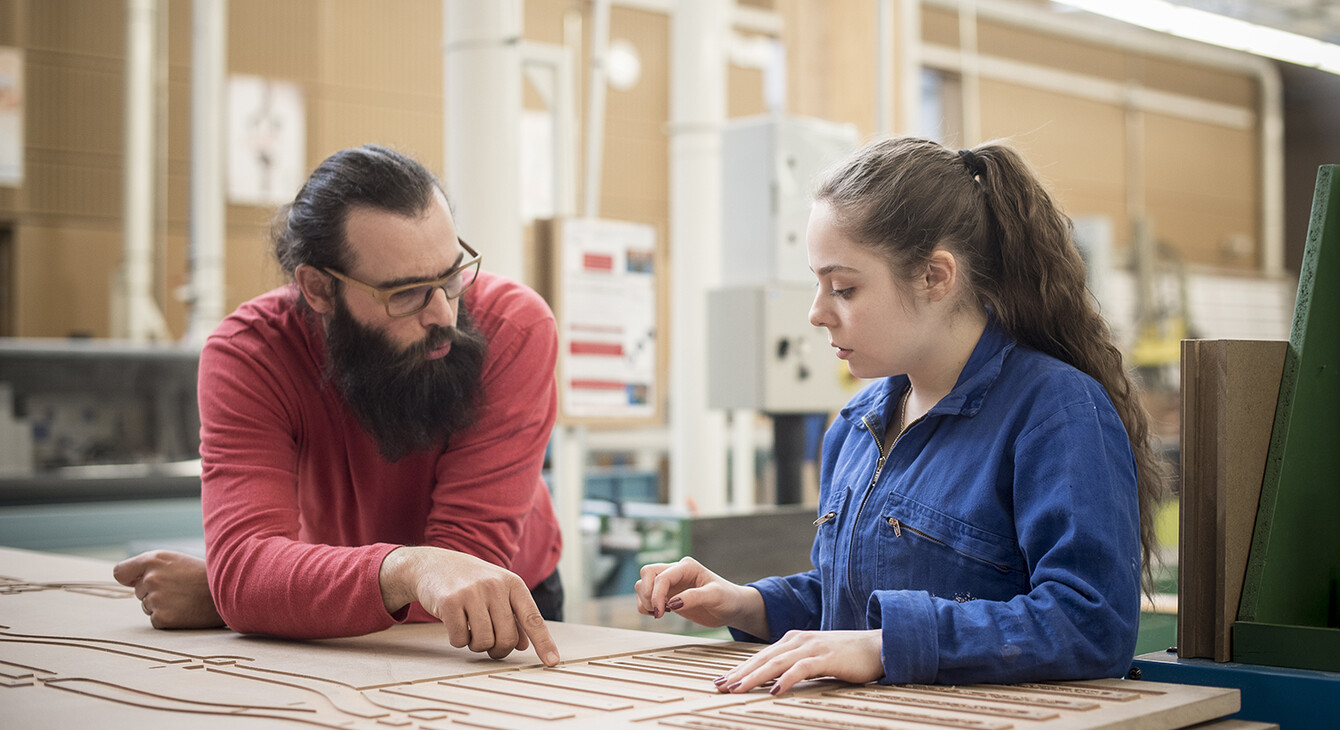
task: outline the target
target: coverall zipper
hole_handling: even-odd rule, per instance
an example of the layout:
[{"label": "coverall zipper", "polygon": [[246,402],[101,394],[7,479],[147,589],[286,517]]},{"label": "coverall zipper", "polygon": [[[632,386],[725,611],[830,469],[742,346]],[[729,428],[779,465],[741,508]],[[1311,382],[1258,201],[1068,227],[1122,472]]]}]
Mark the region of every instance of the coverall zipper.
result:
[{"label": "coverall zipper", "polygon": [[[860,421],[874,439],[879,454],[872,477],[863,496],[855,518],[852,522],[851,537],[849,548],[847,588],[848,597],[853,606],[861,605],[853,591],[853,587],[856,581],[853,572],[855,550],[857,542],[857,531],[864,508],[877,483],[892,447],[889,450],[889,454],[885,453],[881,440],[875,428],[874,429],[864,415]],[[894,444],[899,440],[895,438]]]},{"label": "coverall zipper", "polygon": [[866,504],[876,485],[886,462],[901,437],[916,423],[920,421],[922,416],[907,424],[895,438],[886,455],[879,434],[864,415],[861,420],[862,424],[875,440],[879,455],[872,478],[864,494],[851,528],[851,538],[849,546],[847,589],[849,599],[855,607],[860,605],[853,591],[853,587],[855,583],[853,569],[858,527]]}]

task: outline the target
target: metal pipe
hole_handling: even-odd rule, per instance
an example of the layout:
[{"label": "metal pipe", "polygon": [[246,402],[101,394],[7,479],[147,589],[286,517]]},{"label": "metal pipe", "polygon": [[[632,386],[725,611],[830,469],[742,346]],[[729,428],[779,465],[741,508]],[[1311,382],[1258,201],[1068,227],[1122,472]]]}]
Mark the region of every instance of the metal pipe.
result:
[{"label": "metal pipe", "polygon": [[126,0],[126,88],[123,190],[123,261],[113,291],[110,328],[113,336],[143,342],[164,335],[166,329],[152,295],[153,270],[155,134],[156,30],[159,17],[158,0]]},{"label": "metal pipe", "polygon": [[609,38],[610,0],[592,0],[591,62],[588,95],[584,205],[583,209],[586,217],[593,218],[599,217],[602,190],[603,154],[606,90],[606,68]]},{"label": "metal pipe", "polygon": [[192,8],[192,48],[189,261],[188,321],[184,342],[199,347],[224,316],[224,270],[226,218],[224,184],[225,166],[223,133],[228,0],[194,0]]}]

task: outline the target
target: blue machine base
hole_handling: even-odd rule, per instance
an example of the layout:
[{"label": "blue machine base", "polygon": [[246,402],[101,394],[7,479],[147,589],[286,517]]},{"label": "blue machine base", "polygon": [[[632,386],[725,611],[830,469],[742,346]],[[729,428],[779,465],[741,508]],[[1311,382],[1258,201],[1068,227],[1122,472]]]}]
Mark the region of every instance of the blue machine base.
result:
[{"label": "blue machine base", "polygon": [[1137,655],[1132,667],[1140,670],[1142,680],[1240,689],[1242,709],[1230,718],[1275,723],[1283,730],[1333,729],[1340,726],[1340,673],[1282,668],[1226,662],[1222,663],[1207,659],[1182,659],[1170,651]]}]

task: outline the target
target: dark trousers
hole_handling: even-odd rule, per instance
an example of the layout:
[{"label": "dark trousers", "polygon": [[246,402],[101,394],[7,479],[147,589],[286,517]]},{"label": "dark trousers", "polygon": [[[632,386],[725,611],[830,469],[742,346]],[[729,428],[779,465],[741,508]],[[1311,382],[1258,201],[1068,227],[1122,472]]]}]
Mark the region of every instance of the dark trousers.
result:
[{"label": "dark trousers", "polygon": [[559,573],[556,568],[547,578],[531,590],[531,594],[543,618],[547,621],[563,621],[563,605],[564,593]]}]

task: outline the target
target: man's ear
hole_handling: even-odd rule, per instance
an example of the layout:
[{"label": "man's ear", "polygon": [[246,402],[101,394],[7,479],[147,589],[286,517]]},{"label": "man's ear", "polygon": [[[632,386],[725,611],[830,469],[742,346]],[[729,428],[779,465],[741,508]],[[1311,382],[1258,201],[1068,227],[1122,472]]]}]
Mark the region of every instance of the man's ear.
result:
[{"label": "man's ear", "polygon": [[929,300],[933,302],[941,300],[952,292],[957,282],[958,275],[957,260],[953,253],[944,248],[937,248],[931,253],[926,267],[925,278],[926,294]]},{"label": "man's ear", "polygon": [[295,269],[294,274],[295,280],[306,300],[314,310],[320,314],[327,314],[334,310],[334,294],[331,277],[312,266],[300,263]]}]

